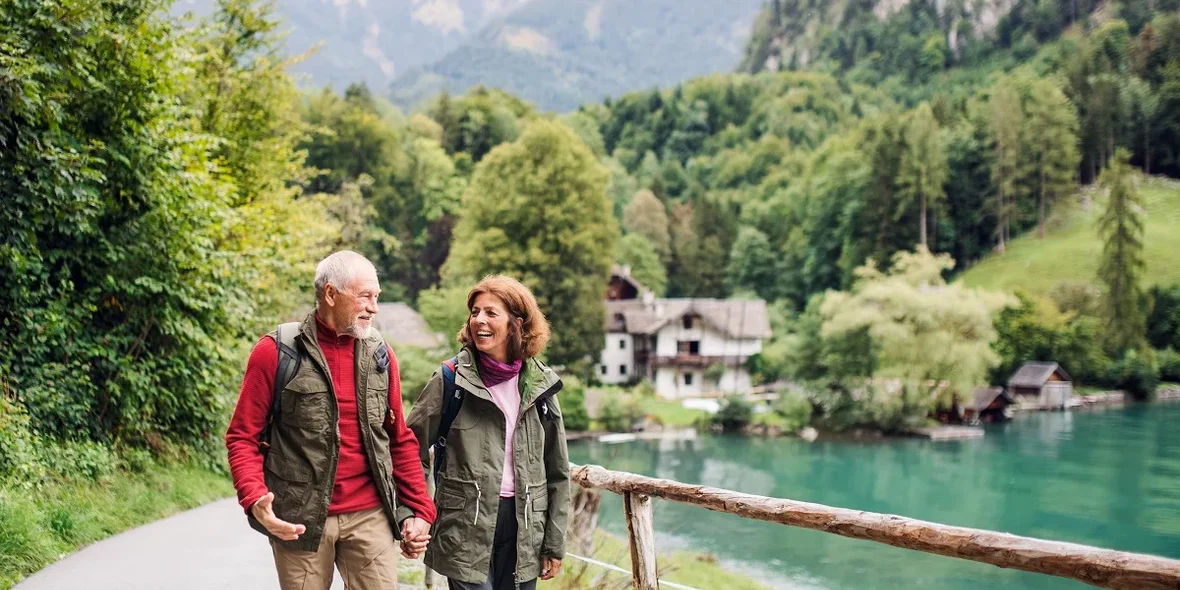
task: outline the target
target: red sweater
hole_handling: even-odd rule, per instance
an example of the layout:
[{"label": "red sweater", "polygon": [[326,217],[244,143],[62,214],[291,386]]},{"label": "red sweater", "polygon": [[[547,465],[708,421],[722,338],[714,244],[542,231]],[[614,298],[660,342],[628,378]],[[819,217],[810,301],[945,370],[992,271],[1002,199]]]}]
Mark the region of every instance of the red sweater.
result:
[{"label": "red sweater", "polygon": [[[339,457],[329,510],[329,515],[361,511],[379,506],[380,502],[361,440],[355,390],[354,338],[337,334],[317,319],[317,340],[323,352],[337,397],[339,434]],[[259,436],[265,426],[273,395],[274,378],[277,368],[277,345],[271,337],[262,337],[254,347],[248,361],[237,404],[226,434],[229,462],[240,505],[246,510],[268,492],[263,477],[263,458],[258,446]],[[389,402],[394,421],[387,420],[384,427],[389,434],[394,481],[399,502],[407,507],[418,517],[431,522],[435,520],[435,507],[427,491],[419,457],[419,448],[415,436],[405,423],[397,361],[390,348]]]}]

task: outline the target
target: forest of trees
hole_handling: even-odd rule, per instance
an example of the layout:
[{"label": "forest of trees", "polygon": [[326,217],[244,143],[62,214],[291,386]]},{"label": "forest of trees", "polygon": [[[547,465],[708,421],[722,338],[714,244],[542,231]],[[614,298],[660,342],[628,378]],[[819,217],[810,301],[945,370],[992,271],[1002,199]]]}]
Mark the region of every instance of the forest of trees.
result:
[{"label": "forest of trees", "polygon": [[[772,305],[776,335],[752,365],[759,379],[816,382],[819,390],[847,396],[851,377],[942,378],[963,388],[1044,354],[1082,367],[1074,376],[1114,386],[1175,369],[1180,295],[1168,288],[1144,289],[1136,172],[1180,176],[1180,16],[1163,0],[1149,13],[1134,1],[1103,11],[1078,0],[1077,17],[1042,20],[1056,3],[1020,1],[997,27],[998,40],[963,42],[954,51],[930,40],[944,25],[930,3],[915,2],[882,22],[849,12],[863,24],[817,40],[816,60],[766,72],[763,39],[790,27],[803,2],[772,2],[753,33],[746,73],[714,74],[665,89],[634,92],[555,116],[501,91],[479,88],[463,96],[438,95],[421,112],[403,113],[364,85],[299,92],[289,76],[278,23],[265,3],[223,0],[212,17],[181,26],[151,1],[14,0],[0,15],[0,218],[8,229],[0,243],[0,473],[44,471],[45,442],[150,449],[214,449],[241,370],[241,352],[279,319],[310,302],[311,265],[330,249],[355,248],[375,260],[388,300],[409,301],[441,332],[451,335],[462,322],[465,289],[486,272],[509,272],[534,287],[555,329],[548,360],[580,376],[602,347],[602,294],[612,261],[630,265],[640,279],[667,297],[762,297]],[[1064,286],[1052,299],[971,292],[952,283],[957,274],[1030,230],[1043,237],[1056,204],[1095,182],[1111,197],[1100,227],[1108,261],[1086,286]],[[919,309],[954,329],[847,314],[847,308],[882,296],[902,314]],[[399,350],[409,393],[437,364],[435,352]],[[847,420],[894,426],[928,409],[902,399],[900,413]],[[935,350],[952,341],[955,358],[897,356],[896,347]],[[963,305],[948,311],[923,298],[931,287]],[[847,397],[821,398],[814,405],[832,416]]]}]

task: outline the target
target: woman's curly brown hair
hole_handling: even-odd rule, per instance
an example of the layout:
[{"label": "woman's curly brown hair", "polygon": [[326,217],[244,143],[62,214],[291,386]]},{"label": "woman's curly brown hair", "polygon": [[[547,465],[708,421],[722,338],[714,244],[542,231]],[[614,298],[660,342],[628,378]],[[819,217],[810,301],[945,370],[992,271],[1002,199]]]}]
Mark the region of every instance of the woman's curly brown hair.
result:
[{"label": "woman's curly brown hair", "polygon": [[[540,309],[535,297],[527,287],[515,279],[501,275],[489,275],[471,289],[467,298],[467,308],[470,313],[477,296],[486,293],[498,297],[505,305],[509,314],[509,331],[508,348],[509,360],[532,358],[540,355],[547,345],[550,335],[549,323]],[[457,335],[458,342],[464,346],[470,345],[475,341],[470,331],[470,322],[466,321]],[[521,319],[519,323],[514,320]]]}]

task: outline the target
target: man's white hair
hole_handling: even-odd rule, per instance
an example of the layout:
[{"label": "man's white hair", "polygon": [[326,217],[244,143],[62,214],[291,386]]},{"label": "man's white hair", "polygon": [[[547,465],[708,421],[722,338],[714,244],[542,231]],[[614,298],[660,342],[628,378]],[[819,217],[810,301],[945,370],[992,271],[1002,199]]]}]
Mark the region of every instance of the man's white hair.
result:
[{"label": "man's white hair", "polygon": [[339,291],[346,290],[354,281],[359,273],[366,268],[376,272],[373,264],[362,255],[353,251],[345,250],[333,253],[318,263],[315,275],[314,283],[316,302],[322,302],[326,285],[331,284]]}]

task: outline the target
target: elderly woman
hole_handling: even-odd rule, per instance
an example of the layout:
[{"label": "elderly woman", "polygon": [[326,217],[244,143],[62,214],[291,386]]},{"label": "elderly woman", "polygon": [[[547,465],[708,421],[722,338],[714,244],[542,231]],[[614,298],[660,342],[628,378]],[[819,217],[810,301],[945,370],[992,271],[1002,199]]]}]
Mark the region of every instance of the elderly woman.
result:
[{"label": "elderly woman", "polygon": [[[429,464],[429,448],[435,446],[437,518],[426,554],[426,565],[448,578],[451,590],[535,589],[537,577],[551,579],[560,571],[569,506],[569,468],[562,416],[555,396],[563,384],[555,373],[538,359],[549,338],[549,325],[530,290],[514,279],[491,275],[472,288],[467,298],[468,320],[457,336],[463,349],[433,375],[406,421],[418,439],[424,466]],[[448,429],[444,415],[453,418]]]}]

